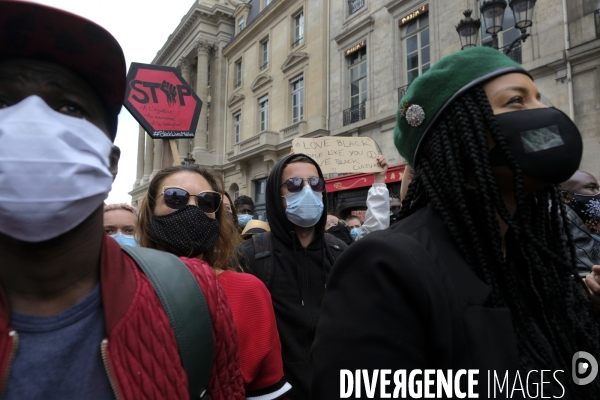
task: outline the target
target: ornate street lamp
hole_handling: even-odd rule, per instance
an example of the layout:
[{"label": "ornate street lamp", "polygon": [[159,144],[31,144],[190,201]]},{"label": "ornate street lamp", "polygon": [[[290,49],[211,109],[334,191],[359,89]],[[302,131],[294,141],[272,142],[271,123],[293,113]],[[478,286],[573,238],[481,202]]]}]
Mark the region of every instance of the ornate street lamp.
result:
[{"label": "ornate street lamp", "polygon": [[[503,30],[504,13],[507,6],[507,0],[484,0],[480,6],[480,12],[484,21],[485,32],[491,35],[492,39],[492,47],[498,50],[498,33]],[[521,35],[513,41],[510,45],[506,47],[505,54],[509,54],[517,43],[521,41],[524,42],[531,35],[527,32],[527,28],[532,26],[532,21],[535,4],[537,0],[508,0],[508,5],[511,9],[514,16],[515,24],[514,28],[521,30]],[[458,33],[461,41],[461,50],[476,45],[478,32],[481,25],[480,19],[475,20],[471,18],[472,10],[467,10],[462,14],[466,16],[456,27]]]},{"label": "ornate street lamp", "polygon": [[192,153],[188,153],[187,157],[185,158],[184,159],[182,163],[184,165],[194,165],[196,160],[193,158]]},{"label": "ornate street lamp", "polygon": [[524,29],[532,26],[532,22],[534,7],[537,0],[509,0],[509,7],[512,9],[515,21],[515,28],[521,30],[522,33]]},{"label": "ornate street lamp", "polygon": [[505,0],[486,0],[481,3],[480,10],[482,16],[484,20],[485,32],[492,35],[492,47],[498,50],[498,41],[497,34],[503,30],[504,13],[507,5]]},{"label": "ornate street lamp", "polygon": [[461,20],[456,27],[458,33],[461,41],[461,50],[469,47],[473,47],[477,45],[477,40],[481,23],[479,19],[475,20],[471,18],[472,10],[465,10],[463,13],[466,19]]},{"label": "ornate street lamp", "polygon": [[530,35],[527,31],[527,28],[532,26],[532,19],[536,0],[509,0],[509,6],[513,12],[515,23],[515,28],[521,30],[521,35],[512,42],[505,52],[506,54],[510,53],[514,45],[520,41],[525,42]]}]

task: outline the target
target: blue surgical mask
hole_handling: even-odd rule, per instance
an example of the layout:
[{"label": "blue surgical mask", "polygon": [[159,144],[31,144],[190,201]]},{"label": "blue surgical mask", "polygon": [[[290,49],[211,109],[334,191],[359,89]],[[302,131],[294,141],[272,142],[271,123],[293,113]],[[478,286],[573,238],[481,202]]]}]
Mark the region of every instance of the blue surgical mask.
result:
[{"label": "blue surgical mask", "polygon": [[353,239],[356,239],[359,234],[361,230],[360,228],[353,228],[350,230],[350,234]]},{"label": "blue surgical mask", "polygon": [[119,233],[111,235],[109,235],[119,243],[119,244],[133,247],[137,247],[139,245],[138,244],[134,236],[127,235],[123,235],[123,234],[119,232]]},{"label": "blue surgical mask", "polygon": [[253,216],[248,214],[242,214],[238,215],[238,221],[239,225],[243,228],[246,226],[249,221],[253,219]]},{"label": "blue surgical mask", "polygon": [[322,193],[313,191],[309,185],[305,185],[300,192],[293,193],[289,193],[285,195],[287,205],[286,210],[286,214],[289,220],[296,225],[302,227],[310,227],[316,225],[322,215],[324,208],[322,197],[323,197]]}]

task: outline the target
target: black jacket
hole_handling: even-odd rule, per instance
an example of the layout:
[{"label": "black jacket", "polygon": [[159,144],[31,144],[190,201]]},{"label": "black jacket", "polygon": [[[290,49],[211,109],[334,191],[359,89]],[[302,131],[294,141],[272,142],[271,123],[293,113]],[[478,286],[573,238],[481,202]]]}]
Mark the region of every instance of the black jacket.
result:
[{"label": "black jacket", "polygon": [[[447,233],[442,220],[428,207],[394,224],[387,230],[372,233],[354,244],[337,259],[330,278],[312,351],[313,363],[312,400],[330,400],[340,398],[340,370],[375,369],[408,370],[423,369],[480,369],[479,382],[480,398],[487,398],[487,370],[496,370],[498,374],[519,369],[519,361],[516,338],[509,308],[485,308],[484,304],[492,289],[480,280],[465,261]],[[380,393],[378,385],[375,398],[379,399]],[[499,394],[494,398],[504,398]]]},{"label": "black jacket", "polygon": [[597,265],[600,264],[600,244],[594,239],[582,220],[572,208],[567,205],[567,218],[569,221],[568,229],[570,230],[572,236],[576,251],[577,270],[581,273],[590,273],[593,265]]},{"label": "black jacket", "polygon": [[[323,193],[325,208],[315,227],[317,236],[306,249],[302,246],[294,231],[294,226],[287,218],[281,197],[280,186],[282,172],[287,163],[300,155],[291,155],[278,162],[270,173],[267,181],[266,198],[266,211],[273,238],[274,267],[269,286],[281,341],[284,372],[287,380],[292,386],[292,390],[286,394],[290,399],[307,400],[309,396],[311,371],[310,350],[319,316],[327,279],[331,271],[335,257],[334,253],[324,240],[324,231],[327,215],[325,193]],[[332,237],[328,240],[338,245],[342,250],[348,246],[338,239]],[[252,273],[252,260],[248,260],[244,268]],[[319,176],[323,176],[319,166],[313,162],[318,171]]]}]

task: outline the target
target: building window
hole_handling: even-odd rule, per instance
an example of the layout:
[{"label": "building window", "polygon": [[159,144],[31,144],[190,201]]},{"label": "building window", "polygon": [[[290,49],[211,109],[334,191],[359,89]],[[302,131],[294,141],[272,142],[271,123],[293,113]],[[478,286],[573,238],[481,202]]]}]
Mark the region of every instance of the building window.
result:
[{"label": "building window", "polygon": [[243,17],[238,19],[238,33],[240,33],[245,27],[245,22]]},{"label": "building window", "polygon": [[404,42],[406,51],[406,64],[407,76],[406,83],[409,84],[420,75],[426,72],[430,67],[430,44],[429,35],[430,31],[428,26],[429,18],[428,14],[426,14],[408,23],[405,29],[405,38]]},{"label": "building window", "polygon": [[266,39],[261,42],[261,65],[260,69],[262,70],[268,67],[269,59],[269,41],[270,40]]},{"label": "building window", "polygon": [[240,141],[241,131],[241,114],[242,113],[238,112],[233,115],[234,123],[234,133],[235,143],[237,143]]},{"label": "building window", "polygon": [[242,78],[242,61],[241,59],[235,62],[235,78],[236,76],[235,83],[235,88],[241,86]]},{"label": "building window", "polygon": [[233,198],[234,200],[238,198],[239,196],[239,188],[236,184],[235,187],[233,191]]},{"label": "building window", "polygon": [[294,41],[292,47],[296,47],[302,44],[303,42],[304,24],[304,20],[303,11],[300,11],[299,13],[294,16]]},{"label": "building window", "polygon": [[254,210],[255,210],[255,214],[259,220],[263,221],[267,221],[266,214],[266,188],[267,178],[259,180],[254,181],[255,195],[254,201],[255,205]]},{"label": "building window", "polygon": [[358,11],[359,10],[364,7],[365,4],[365,0],[348,0],[349,8],[349,14],[351,15]]},{"label": "building window", "polygon": [[366,118],[366,108],[365,104],[367,99],[367,48],[364,47],[348,55],[350,86],[350,108],[345,110],[344,113],[343,123],[346,125],[357,122]]},{"label": "building window", "polygon": [[258,100],[260,108],[260,132],[262,132],[268,129],[268,113],[269,109],[268,96],[265,96]]},{"label": "building window", "polygon": [[211,82],[211,64],[212,63],[208,62],[207,67],[207,86],[211,87],[210,86]]},{"label": "building window", "polygon": [[291,85],[292,93],[292,123],[300,122],[303,118],[303,74],[290,81]]},{"label": "building window", "polygon": [[[498,32],[498,46],[501,50],[505,50],[509,47],[511,43],[521,35],[520,30],[515,28],[515,24],[514,15],[511,9],[507,7],[504,14],[503,27],[509,27]],[[510,58],[519,63],[521,63],[521,42],[515,44],[509,54]],[[482,25],[481,34],[482,32],[482,46],[493,47],[493,39],[491,34],[485,32]]]},{"label": "building window", "polygon": [[271,4],[274,0],[265,0],[265,7],[266,7]]},{"label": "building window", "polygon": [[350,106],[356,106],[363,103],[367,100],[367,57],[366,47],[365,47],[349,55],[350,71]]}]

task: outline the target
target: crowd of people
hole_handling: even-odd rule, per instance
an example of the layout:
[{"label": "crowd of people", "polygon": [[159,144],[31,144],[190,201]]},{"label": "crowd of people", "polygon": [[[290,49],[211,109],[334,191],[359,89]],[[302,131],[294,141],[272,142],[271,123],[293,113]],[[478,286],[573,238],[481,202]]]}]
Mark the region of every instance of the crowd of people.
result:
[{"label": "crowd of people", "polygon": [[[104,204],[117,171],[120,150],[113,144],[126,87],[124,54],[115,38],[99,25],[64,11],[24,1],[0,1],[0,326],[0,393],[4,399],[253,399],[328,400],[342,397],[341,371],[392,370],[492,370],[512,376],[540,370],[564,371],[554,381],[544,383],[544,376],[528,379],[523,390],[537,388],[542,396],[575,399],[600,399],[600,377],[585,386],[570,378],[577,368],[571,357],[582,351],[600,357],[600,186],[592,174],[578,170],[583,150],[580,132],[566,114],[545,104],[531,75],[499,51],[479,46],[444,57],[411,84],[398,109],[393,141],[407,164],[400,193],[390,193],[384,181],[389,164],[381,154],[367,199],[365,220],[353,215],[343,218],[327,208],[325,178],[317,162],[303,154],[289,154],[270,170],[266,185],[266,222],[255,217],[254,202],[245,194],[232,200],[218,172],[195,165],[165,167],[153,176],[139,210],[127,204]],[[375,398],[387,398],[383,381],[378,382]]]}]

